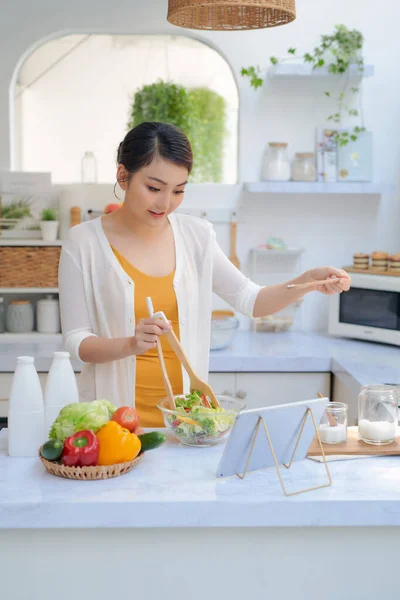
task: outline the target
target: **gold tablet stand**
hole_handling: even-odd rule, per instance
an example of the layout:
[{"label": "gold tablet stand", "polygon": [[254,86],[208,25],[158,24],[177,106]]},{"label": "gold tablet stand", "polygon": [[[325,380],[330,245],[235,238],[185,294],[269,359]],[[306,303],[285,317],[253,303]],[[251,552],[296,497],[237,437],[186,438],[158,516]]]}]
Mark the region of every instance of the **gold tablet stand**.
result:
[{"label": "gold tablet stand", "polygon": [[332,481],[328,466],[319,435],[317,425],[312,410],[308,407],[303,418],[301,427],[295,447],[291,458],[289,464],[282,465],[289,470],[293,462],[308,416],[311,415],[317,438],[320,448],[329,482],[321,485],[294,492],[288,493],[285,488],[279,467],[266,423],[263,417],[259,417],[255,430],[252,443],[243,474],[236,474],[240,479],[244,479],[247,472],[261,423],[262,423],[265,431],[268,442],[273,458],[283,492],[287,496],[291,496],[306,492],[331,486]]}]

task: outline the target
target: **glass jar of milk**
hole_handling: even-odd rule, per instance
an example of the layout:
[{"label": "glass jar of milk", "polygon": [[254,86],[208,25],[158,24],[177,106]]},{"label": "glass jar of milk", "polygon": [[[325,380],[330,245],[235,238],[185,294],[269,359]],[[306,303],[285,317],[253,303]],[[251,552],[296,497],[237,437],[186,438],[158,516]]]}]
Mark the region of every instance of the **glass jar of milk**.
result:
[{"label": "glass jar of milk", "polygon": [[329,402],[326,406],[325,410],[322,416],[318,430],[321,442],[328,444],[338,444],[346,442],[347,438],[347,420],[348,404],[337,402]]},{"label": "glass jar of milk", "polygon": [[398,420],[398,405],[400,398],[399,387],[388,385],[363,385],[358,398],[358,430],[359,438],[366,443],[380,445],[394,442],[397,436]]}]

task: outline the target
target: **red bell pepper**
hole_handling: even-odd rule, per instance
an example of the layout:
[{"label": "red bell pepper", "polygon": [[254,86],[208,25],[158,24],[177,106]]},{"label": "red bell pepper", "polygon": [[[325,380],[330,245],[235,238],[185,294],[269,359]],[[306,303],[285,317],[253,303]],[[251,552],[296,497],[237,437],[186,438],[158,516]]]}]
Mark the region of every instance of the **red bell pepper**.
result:
[{"label": "red bell pepper", "polygon": [[99,441],[96,435],[91,430],[84,430],[74,434],[65,440],[61,459],[63,464],[67,466],[94,466],[97,464],[99,453]]}]

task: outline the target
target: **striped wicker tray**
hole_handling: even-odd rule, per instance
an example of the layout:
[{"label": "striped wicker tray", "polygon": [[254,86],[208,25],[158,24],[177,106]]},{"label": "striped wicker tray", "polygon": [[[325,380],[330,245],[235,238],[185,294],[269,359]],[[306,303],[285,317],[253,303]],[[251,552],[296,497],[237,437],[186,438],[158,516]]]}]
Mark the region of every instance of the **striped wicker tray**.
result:
[{"label": "striped wicker tray", "polygon": [[39,450],[39,456],[43,464],[48,472],[56,476],[66,478],[80,480],[98,480],[111,478],[119,476],[129,472],[142,460],[144,453],[142,453],[133,460],[128,462],[106,466],[71,467],[66,466],[59,463],[46,460],[41,454],[42,446]]},{"label": "striped wicker tray", "polygon": [[0,287],[13,288],[13,287],[24,288],[39,288],[46,287],[53,288],[58,286],[58,270],[61,248],[58,246],[0,246]]}]

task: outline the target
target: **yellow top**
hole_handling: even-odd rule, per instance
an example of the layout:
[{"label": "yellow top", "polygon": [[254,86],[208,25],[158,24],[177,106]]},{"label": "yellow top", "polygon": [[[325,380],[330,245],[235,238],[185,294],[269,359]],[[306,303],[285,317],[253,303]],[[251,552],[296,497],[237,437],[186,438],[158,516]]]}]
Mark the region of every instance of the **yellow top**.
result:
[{"label": "yellow top", "polygon": [[[141,319],[149,317],[146,302],[146,297],[150,296],[153,302],[154,312],[163,311],[171,322],[175,333],[179,339],[179,325],[177,301],[173,284],[174,272],[164,277],[153,277],[145,274],[137,269],[124,258],[113,246],[113,252],[124,270],[134,282],[134,303],[136,324]],[[135,406],[139,414],[141,427],[165,427],[162,415],[157,406],[158,401],[166,396],[161,370],[156,347],[144,354],[136,356],[136,367]],[[183,389],[181,364],[165,338],[161,336],[161,345],[168,374],[174,394],[181,394]]]}]

